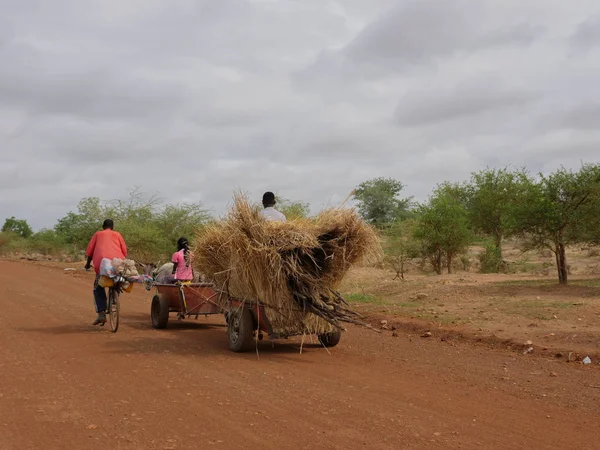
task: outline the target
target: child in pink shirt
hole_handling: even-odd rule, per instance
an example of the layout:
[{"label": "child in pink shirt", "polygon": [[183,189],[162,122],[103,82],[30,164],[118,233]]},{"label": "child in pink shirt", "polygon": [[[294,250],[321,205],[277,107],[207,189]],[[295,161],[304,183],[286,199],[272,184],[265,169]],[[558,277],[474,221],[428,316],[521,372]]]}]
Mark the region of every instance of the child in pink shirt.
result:
[{"label": "child in pink shirt", "polygon": [[172,272],[176,281],[192,281],[194,277],[192,265],[192,257],[189,248],[188,240],[184,237],[182,237],[178,240],[177,245],[178,251],[173,254],[172,258],[173,266],[173,270]]}]

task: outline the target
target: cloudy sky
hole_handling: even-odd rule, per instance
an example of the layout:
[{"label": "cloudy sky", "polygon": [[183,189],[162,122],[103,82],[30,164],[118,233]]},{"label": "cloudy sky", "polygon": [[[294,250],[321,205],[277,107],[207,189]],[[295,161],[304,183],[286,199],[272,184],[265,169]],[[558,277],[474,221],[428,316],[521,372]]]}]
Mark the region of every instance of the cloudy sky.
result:
[{"label": "cloudy sky", "polygon": [[243,189],[258,199],[267,188],[291,199],[310,202],[313,211],[343,200],[357,183],[380,175],[404,181],[407,194],[424,200],[436,182],[461,180],[485,166],[526,165],[533,171],[550,171],[562,165],[569,167],[600,160],[600,2],[596,0],[215,0],[0,0],[0,219],[12,215],[26,219],[36,228],[51,226],[83,197],[119,198],[135,185],[170,202],[201,201],[217,215],[227,209],[234,189]]}]

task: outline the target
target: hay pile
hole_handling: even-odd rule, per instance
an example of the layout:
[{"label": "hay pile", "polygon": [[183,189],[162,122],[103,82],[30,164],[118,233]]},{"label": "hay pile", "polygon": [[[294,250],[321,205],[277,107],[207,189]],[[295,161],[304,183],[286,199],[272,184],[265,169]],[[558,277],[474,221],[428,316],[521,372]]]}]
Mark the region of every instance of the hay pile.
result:
[{"label": "hay pile", "polygon": [[313,220],[305,219],[289,221],[285,223],[263,221],[259,215],[259,207],[252,207],[243,195],[235,195],[235,202],[226,219],[208,226],[197,233],[193,250],[196,269],[211,278],[219,288],[227,289],[230,295],[246,300],[260,299],[266,306],[265,313],[276,335],[329,332],[335,327],[343,329],[342,322],[357,322],[357,316],[336,291],[345,274],[352,265],[364,260],[379,257],[381,248],[377,233],[350,209],[330,209],[323,212]]}]

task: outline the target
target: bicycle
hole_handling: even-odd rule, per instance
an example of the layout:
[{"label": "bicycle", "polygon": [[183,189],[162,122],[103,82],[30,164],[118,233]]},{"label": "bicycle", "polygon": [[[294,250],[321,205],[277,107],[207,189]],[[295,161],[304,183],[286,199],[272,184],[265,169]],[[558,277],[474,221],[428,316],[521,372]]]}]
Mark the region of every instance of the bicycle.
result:
[{"label": "bicycle", "polygon": [[109,289],[107,307],[107,311],[109,318],[109,322],[112,332],[115,333],[117,332],[119,325],[120,303],[119,299],[121,291],[123,293],[123,283],[127,280],[123,277],[119,275],[113,279],[113,285],[108,288]]}]

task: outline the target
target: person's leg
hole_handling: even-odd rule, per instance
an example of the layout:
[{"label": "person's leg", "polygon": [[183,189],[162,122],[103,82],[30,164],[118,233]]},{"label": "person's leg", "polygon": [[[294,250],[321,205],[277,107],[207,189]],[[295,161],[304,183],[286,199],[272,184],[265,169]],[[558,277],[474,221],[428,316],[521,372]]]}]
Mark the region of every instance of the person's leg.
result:
[{"label": "person's leg", "polygon": [[107,302],[106,289],[98,285],[99,277],[101,276],[97,275],[94,284],[94,289],[93,289],[95,308],[98,316],[94,322],[94,325],[103,324],[106,322],[106,316],[105,314],[107,306]]}]

